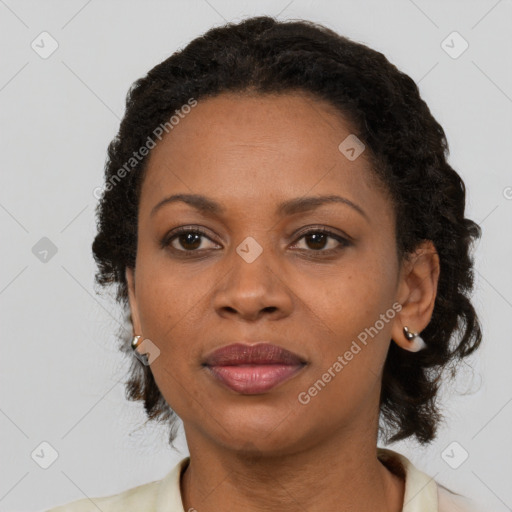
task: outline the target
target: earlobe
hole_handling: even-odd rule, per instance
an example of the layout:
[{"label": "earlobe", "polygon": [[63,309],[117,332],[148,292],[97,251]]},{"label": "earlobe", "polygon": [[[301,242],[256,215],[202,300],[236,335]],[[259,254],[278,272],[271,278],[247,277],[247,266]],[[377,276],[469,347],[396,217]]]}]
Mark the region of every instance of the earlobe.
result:
[{"label": "earlobe", "polygon": [[400,292],[398,298],[402,307],[400,311],[395,318],[392,329],[392,339],[403,349],[414,352],[427,348],[425,342],[420,335],[421,331],[425,329],[431,319],[435,303],[440,270],[438,254],[432,241],[426,239],[404,264],[399,288]]},{"label": "earlobe", "polygon": [[407,326],[403,326],[403,332],[405,337],[409,343],[405,348],[407,350],[413,352],[417,352],[426,348],[426,344],[422,337],[416,332],[411,332]]}]

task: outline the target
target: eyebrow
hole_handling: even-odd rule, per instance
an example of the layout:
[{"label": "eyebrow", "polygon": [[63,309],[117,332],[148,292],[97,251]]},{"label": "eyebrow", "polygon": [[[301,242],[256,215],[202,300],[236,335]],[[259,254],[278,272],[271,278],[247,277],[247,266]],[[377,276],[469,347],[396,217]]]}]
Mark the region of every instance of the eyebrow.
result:
[{"label": "eyebrow", "polygon": [[[325,204],[339,203],[347,205],[356,211],[368,220],[369,218],[365,211],[358,205],[350,200],[341,196],[335,195],[327,195],[323,196],[315,196],[305,197],[288,200],[278,205],[276,211],[277,215],[284,216],[313,210]],[[167,204],[178,202],[183,202],[191,206],[202,213],[208,215],[220,215],[225,213],[225,208],[219,203],[202,195],[196,194],[176,194],[165,198],[156,204],[149,213],[151,217],[162,207]]]}]

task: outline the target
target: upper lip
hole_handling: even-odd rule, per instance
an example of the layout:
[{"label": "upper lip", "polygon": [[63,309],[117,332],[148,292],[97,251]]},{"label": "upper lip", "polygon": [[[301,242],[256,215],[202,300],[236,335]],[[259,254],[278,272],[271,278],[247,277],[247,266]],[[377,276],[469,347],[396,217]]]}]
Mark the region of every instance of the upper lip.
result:
[{"label": "upper lip", "polygon": [[249,344],[241,342],[228,345],[215,350],[206,357],[204,364],[208,366],[230,366],[246,364],[275,364],[298,365],[306,363],[300,356],[290,351],[276,345],[265,342],[261,342],[256,344]]}]

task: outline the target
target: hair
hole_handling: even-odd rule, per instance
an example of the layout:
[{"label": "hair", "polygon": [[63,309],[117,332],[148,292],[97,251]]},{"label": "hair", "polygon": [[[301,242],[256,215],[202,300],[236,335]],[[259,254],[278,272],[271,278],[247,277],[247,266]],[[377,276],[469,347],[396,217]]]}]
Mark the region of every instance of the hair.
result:
[{"label": "hair", "polygon": [[[148,143],[156,128],[168,122],[170,116],[193,99],[199,100],[225,93],[256,94],[281,94],[300,92],[328,102],[334,110],[350,123],[351,131],[366,145],[365,154],[372,164],[372,173],[385,188],[393,205],[396,219],[396,247],[400,263],[424,240],[432,241],[439,256],[440,272],[434,308],[430,322],[422,332],[427,348],[414,354],[391,343],[384,366],[380,400],[379,434],[386,434],[386,443],[414,436],[422,445],[433,441],[442,418],[436,398],[446,369],[454,378],[456,366],[480,346],[482,335],[478,318],[469,297],[473,287],[472,242],[481,236],[481,227],[465,217],[465,185],[458,173],[447,163],[448,145],[444,131],[420,96],[418,88],[413,80],[390,63],[382,53],[340,35],[324,26],[306,20],[278,21],[272,17],[260,16],[213,28],[164,60],[131,85],[126,97],[126,110],[117,134],[108,147],[108,156],[105,166],[105,185],[96,210],[98,232],[91,247],[97,265],[96,284],[104,287],[116,285],[116,299],[131,322],[125,273],[126,267],[135,268],[137,245],[137,226],[140,192],[148,157],[133,160],[134,153]],[[126,399],[143,402],[148,419],[170,425],[169,440],[171,446],[177,434],[176,416],[157,387],[150,368],[132,355],[132,362],[126,388]],[[122,351],[131,355],[130,341],[132,333],[123,328],[119,334]],[[128,161],[132,167],[125,175],[121,171]]]}]

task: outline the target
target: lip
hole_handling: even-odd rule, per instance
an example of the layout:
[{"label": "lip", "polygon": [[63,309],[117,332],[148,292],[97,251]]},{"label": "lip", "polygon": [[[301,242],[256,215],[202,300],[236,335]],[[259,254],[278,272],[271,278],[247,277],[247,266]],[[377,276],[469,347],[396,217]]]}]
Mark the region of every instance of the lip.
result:
[{"label": "lip", "polygon": [[288,380],[300,371],[307,363],[300,356],[281,347],[265,342],[255,344],[235,343],[216,350],[205,359],[204,365],[213,377],[232,390],[244,394],[260,394],[268,391]]}]

